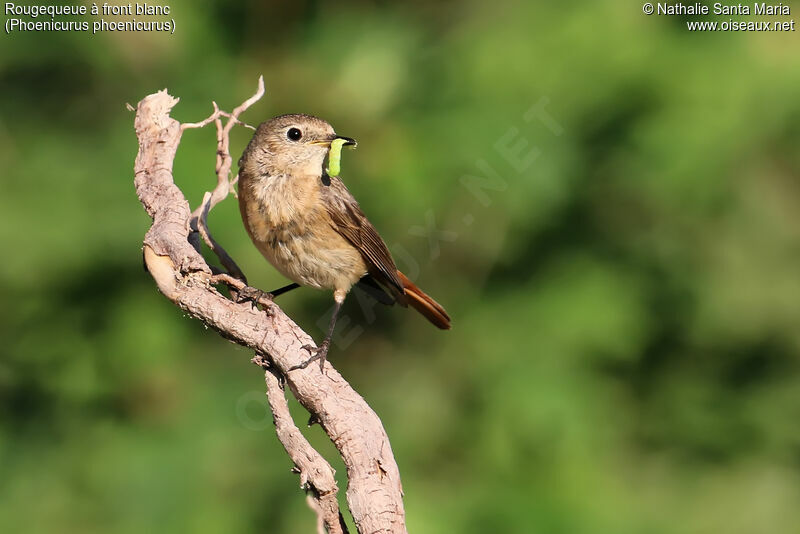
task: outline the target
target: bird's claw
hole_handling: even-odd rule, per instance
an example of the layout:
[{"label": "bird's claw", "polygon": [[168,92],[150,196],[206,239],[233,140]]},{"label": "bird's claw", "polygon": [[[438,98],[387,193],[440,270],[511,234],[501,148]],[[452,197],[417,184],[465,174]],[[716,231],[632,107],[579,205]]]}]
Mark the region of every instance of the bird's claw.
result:
[{"label": "bird's claw", "polygon": [[311,355],[311,357],[303,362],[288,369],[290,371],[301,369],[304,369],[315,361],[319,360],[320,364],[320,371],[324,371],[324,366],[327,356],[330,342],[327,338],[317,347],[310,345],[303,345],[300,349],[308,350]]},{"label": "bird's claw", "polygon": [[256,288],[250,286],[246,286],[237,291],[236,300],[237,303],[241,303],[249,301],[255,306],[265,300],[271,301],[273,298],[272,294],[268,293]]}]

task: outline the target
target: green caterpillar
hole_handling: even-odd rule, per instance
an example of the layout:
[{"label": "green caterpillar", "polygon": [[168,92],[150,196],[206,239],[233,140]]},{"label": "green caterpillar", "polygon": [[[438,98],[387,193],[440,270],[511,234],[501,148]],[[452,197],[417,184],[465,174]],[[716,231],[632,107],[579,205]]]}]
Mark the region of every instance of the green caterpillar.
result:
[{"label": "green caterpillar", "polygon": [[335,177],[340,173],[341,153],[342,148],[347,141],[347,139],[337,138],[331,141],[328,159],[329,166],[327,170],[328,176]]}]

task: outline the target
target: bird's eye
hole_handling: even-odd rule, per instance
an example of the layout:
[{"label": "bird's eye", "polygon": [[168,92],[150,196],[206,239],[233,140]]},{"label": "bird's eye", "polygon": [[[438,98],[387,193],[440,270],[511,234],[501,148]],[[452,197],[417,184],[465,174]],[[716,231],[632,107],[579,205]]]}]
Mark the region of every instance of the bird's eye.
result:
[{"label": "bird's eye", "polygon": [[302,136],[302,132],[297,128],[290,128],[287,132],[287,138],[293,141],[297,141],[300,140]]}]

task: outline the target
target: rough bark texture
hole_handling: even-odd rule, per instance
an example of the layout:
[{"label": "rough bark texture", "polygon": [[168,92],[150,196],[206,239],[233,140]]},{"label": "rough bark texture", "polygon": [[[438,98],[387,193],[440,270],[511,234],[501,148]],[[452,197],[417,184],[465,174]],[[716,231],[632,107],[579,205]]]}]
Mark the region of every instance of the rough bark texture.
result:
[{"label": "rough bark texture", "polygon": [[314,341],[273,303],[261,311],[249,303],[236,303],[223,296],[212,286],[211,267],[190,243],[192,212],[183,194],[173,181],[172,164],[184,128],[168,114],[177,101],[164,90],[146,97],[138,104],[135,123],[139,146],[135,167],[135,185],[138,196],[154,223],[144,238],[144,256],[146,265],[162,293],[183,310],[216,330],[227,339],[256,351],[256,363],[267,369],[268,398],[272,407],[279,439],[300,472],[301,481],[312,493],[321,521],[329,532],[344,532],[336,498],[337,487],[330,464],[307,442],[289,415],[282,385],[284,381],[298,400],[321,425],[340,453],[347,469],[348,486],[346,494],[349,509],[359,533],[406,533],[400,476],[387,435],[377,415],[327,361],[322,371],[317,364],[288,372],[310,356],[302,346]]}]

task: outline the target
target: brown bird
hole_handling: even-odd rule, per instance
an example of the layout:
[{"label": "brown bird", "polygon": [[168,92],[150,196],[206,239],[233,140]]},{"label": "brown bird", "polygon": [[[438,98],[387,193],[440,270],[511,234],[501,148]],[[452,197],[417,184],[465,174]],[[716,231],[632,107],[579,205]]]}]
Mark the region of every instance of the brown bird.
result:
[{"label": "brown bird", "polygon": [[385,304],[397,303],[405,307],[409,304],[440,329],[450,329],[450,319],[444,308],[421,290],[397,269],[391,255],[382,239],[338,176],[329,176],[322,166],[334,139],[343,139],[345,146],[356,146],[355,140],[337,135],[330,124],[316,117],[302,114],[291,114],[277,117],[260,124],[239,161],[239,206],[245,227],[256,247],[279,272],[294,282],[271,293],[273,297],[303,285],[333,291],[335,305],[327,336],[318,348],[304,346],[313,356],[299,367],[305,367],[318,358],[322,367],[328,352],[338,313],[350,289],[355,285]]}]

